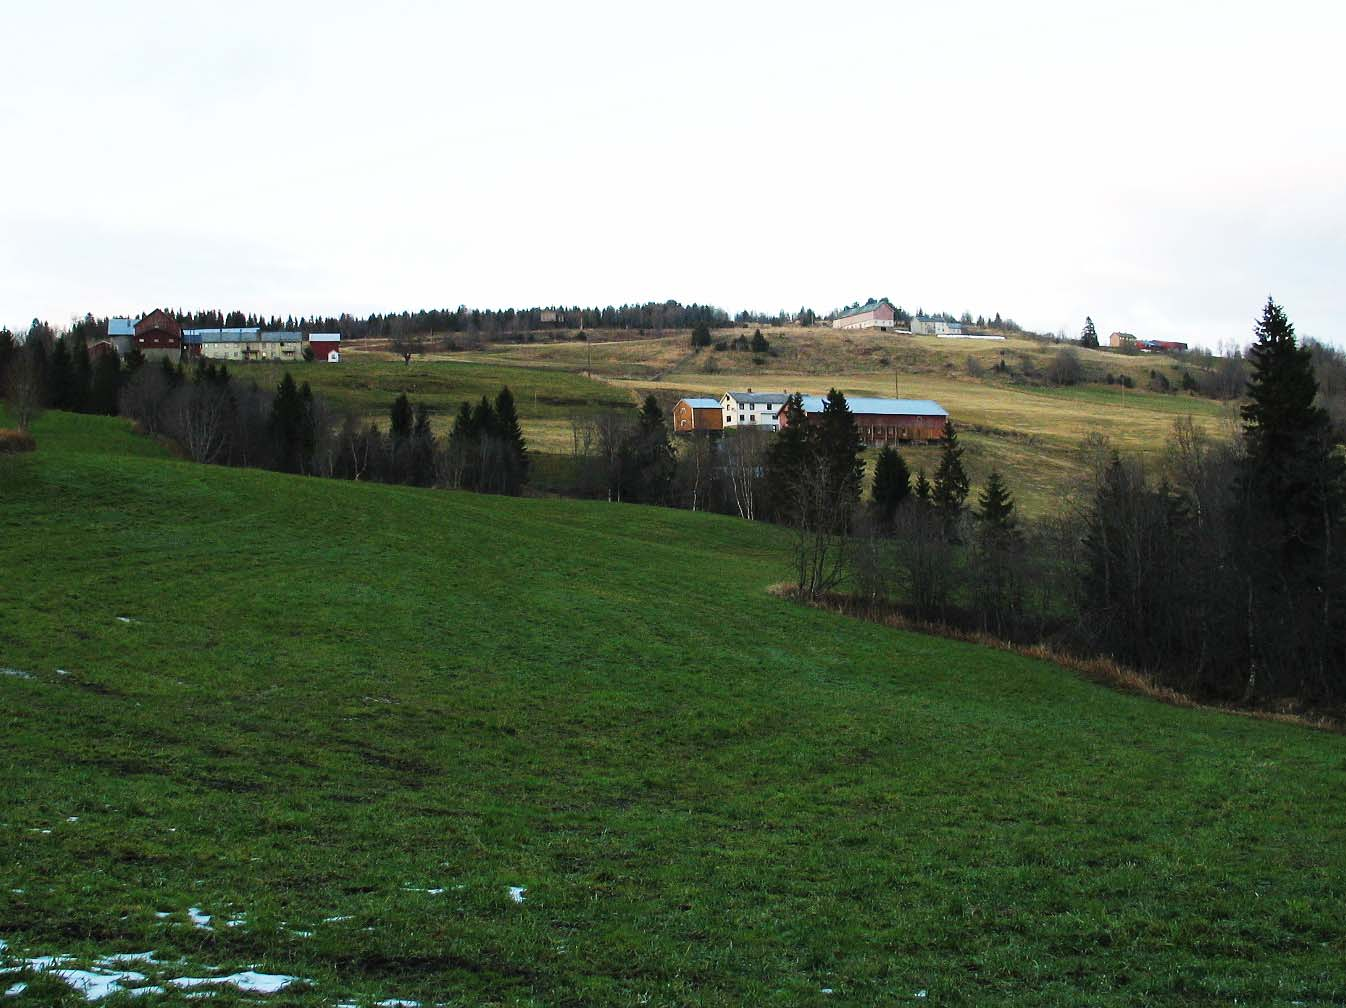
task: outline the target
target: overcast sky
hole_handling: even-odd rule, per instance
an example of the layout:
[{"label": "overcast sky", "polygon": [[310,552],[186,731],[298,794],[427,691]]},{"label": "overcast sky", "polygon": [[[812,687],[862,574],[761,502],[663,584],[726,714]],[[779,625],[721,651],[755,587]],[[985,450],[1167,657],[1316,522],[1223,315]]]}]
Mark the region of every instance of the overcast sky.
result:
[{"label": "overcast sky", "polygon": [[1340,307],[1346,261],[1345,5],[1337,2],[1046,2],[574,3],[24,3],[0,0],[0,323],[141,312],[153,306],[241,308],[270,314],[681,300],[714,303],[728,310],[828,309],[882,295],[907,308],[1006,315],[1031,328],[1076,333],[1089,313],[1100,329],[1209,344],[1245,340],[1268,293],[1284,304],[1302,335],[1343,343]]}]

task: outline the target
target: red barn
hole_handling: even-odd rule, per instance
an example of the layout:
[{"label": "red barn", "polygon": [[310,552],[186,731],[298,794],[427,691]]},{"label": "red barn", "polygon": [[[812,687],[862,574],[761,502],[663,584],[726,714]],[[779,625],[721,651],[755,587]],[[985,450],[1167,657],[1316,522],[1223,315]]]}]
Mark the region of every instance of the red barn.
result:
[{"label": "red barn", "polygon": [[340,345],[341,337],[339,333],[313,333],[308,336],[309,344],[313,354],[314,361],[328,363],[338,363],[340,359]]},{"label": "red barn", "polygon": [[[930,400],[919,400],[849,397],[847,401],[862,440],[867,444],[939,440],[949,414],[937,403]],[[822,414],[826,400],[818,396],[802,396],[806,418]],[[779,414],[778,425],[782,429],[788,425],[786,408],[782,407]]]},{"label": "red barn", "polygon": [[860,329],[869,328],[894,329],[896,312],[891,303],[885,298],[878,301],[870,300],[866,304],[842,311],[832,323],[834,329]]},{"label": "red barn", "polygon": [[180,354],[182,346],[182,329],[173,317],[161,309],[155,309],[135,324],[134,331],[134,346],[147,355],[153,353],[160,356],[168,354]]}]

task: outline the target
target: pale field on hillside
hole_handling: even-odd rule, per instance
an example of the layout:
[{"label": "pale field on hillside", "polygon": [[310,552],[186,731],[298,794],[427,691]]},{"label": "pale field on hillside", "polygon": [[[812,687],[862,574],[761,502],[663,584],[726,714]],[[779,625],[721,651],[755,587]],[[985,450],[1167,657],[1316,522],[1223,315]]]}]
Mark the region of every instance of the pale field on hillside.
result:
[{"label": "pale field on hillside", "polygon": [[[1087,377],[1096,381],[1108,373],[1132,375],[1136,389],[1094,383],[1063,388],[1020,382],[992,370],[1003,359],[1013,376],[1043,371],[1061,346],[1020,336],[1001,341],[949,340],[906,334],[763,328],[774,353],[762,357],[739,351],[691,351],[686,331],[652,337],[488,345],[484,350],[426,353],[417,359],[423,363],[489,363],[530,372],[529,382],[544,381],[537,372],[586,373],[627,391],[633,404],[653,391],[667,410],[683,394],[717,396],[727,390],[792,391],[821,395],[833,386],[850,395],[894,396],[934,399],[948,410],[958,428],[975,494],[994,467],[1004,474],[1024,514],[1039,515],[1060,511],[1087,473],[1080,447],[1088,435],[1101,434],[1123,453],[1141,456],[1150,466],[1159,467],[1175,422],[1186,416],[1212,437],[1230,437],[1237,429],[1237,406],[1183,394],[1145,392],[1151,370],[1163,373],[1176,388],[1186,364],[1162,355],[1130,355],[1075,348]],[[564,456],[572,451],[572,422],[564,417],[524,417],[520,421],[532,450]],[[905,445],[900,448],[914,473],[921,468],[932,474],[939,458],[937,445]],[[751,327],[714,331],[717,340],[752,334]],[[448,433],[453,417],[439,414],[433,423],[437,432]],[[384,359],[386,353],[352,354],[347,360]],[[968,357],[977,361],[978,378],[969,373]]]},{"label": "pale field on hillside", "polygon": [[[1159,466],[1175,421],[1188,416],[1202,430],[1217,438],[1233,430],[1237,414],[1234,408],[1195,397],[1085,386],[1068,389],[1026,388],[927,373],[901,381],[902,397],[936,400],[948,411],[959,431],[975,493],[994,467],[1004,474],[1025,514],[1044,514],[1060,508],[1063,497],[1077,486],[1087,471],[1080,449],[1087,435],[1102,434],[1121,452],[1142,456],[1150,465]],[[758,391],[785,390],[824,395],[832,386],[850,395],[893,395],[890,377],[868,374],[842,374],[826,376],[775,374],[770,382],[756,381]],[[755,376],[724,374],[709,376],[679,376],[671,381],[623,381],[640,395],[653,391],[669,401],[684,394],[710,394],[749,387]],[[913,472],[922,467],[931,475],[938,462],[938,445],[906,445],[899,447]]]}]

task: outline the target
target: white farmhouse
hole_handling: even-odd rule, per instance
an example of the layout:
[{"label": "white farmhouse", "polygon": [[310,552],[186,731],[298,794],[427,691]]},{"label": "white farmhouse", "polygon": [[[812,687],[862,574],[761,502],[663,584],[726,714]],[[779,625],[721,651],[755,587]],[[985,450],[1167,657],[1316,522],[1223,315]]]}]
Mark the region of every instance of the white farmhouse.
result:
[{"label": "white farmhouse", "polygon": [[919,315],[911,320],[910,326],[912,334],[941,335],[962,333],[962,323],[948,321],[944,318]]},{"label": "white farmhouse", "polygon": [[725,430],[743,427],[757,427],[772,431],[777,430],[777,414],[788,398],[787,393],[755,393],[750,389],[745,392],[725,392],[720,401],[723,412],[723,425]]}]

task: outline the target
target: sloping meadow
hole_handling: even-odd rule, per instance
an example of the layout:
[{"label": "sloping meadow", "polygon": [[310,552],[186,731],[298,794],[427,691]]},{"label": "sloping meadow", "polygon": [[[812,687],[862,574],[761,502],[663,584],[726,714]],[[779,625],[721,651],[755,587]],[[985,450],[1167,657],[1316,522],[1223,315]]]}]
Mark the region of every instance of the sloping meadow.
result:
[{"label": "sloping meadow", "polygon": [[173,1003],[210,991],[214,1003],[633,1005],[1332,1003],[1346,998],[1346,739],[1294,727],[1174,708],[1109,691],[1046,663],[807,610],[766,594],[786,573],[785,543],[775,530],[722,517],[599,503],[508,499],[301,478],[170,461],[114,421],[49,414],[37,427],[38,452],[0,460],[0,744],[0,991],[15,1005],[86,1002],[91,993],[60,974],[129,974],[94,992],[134,1004]]}]

